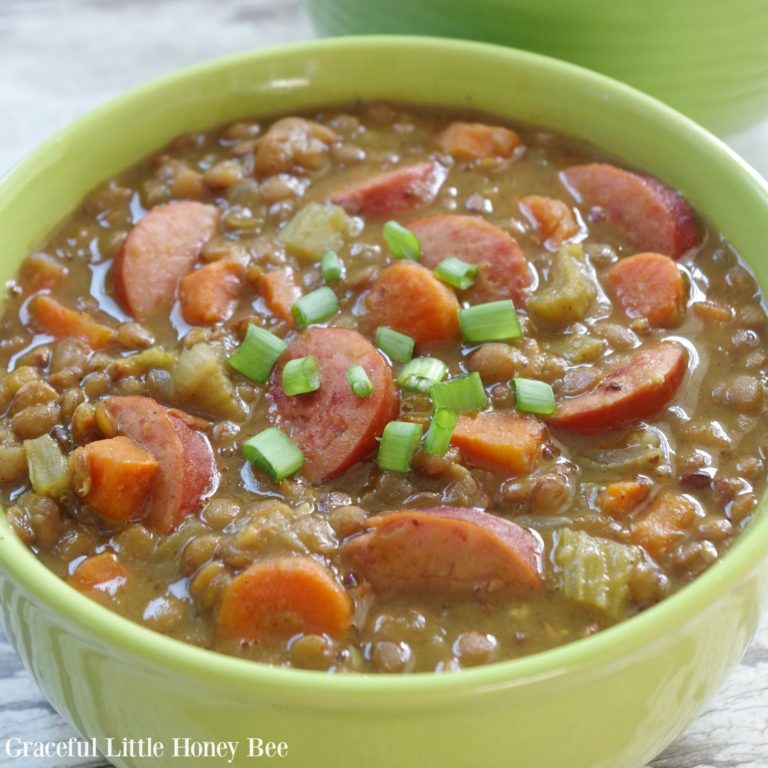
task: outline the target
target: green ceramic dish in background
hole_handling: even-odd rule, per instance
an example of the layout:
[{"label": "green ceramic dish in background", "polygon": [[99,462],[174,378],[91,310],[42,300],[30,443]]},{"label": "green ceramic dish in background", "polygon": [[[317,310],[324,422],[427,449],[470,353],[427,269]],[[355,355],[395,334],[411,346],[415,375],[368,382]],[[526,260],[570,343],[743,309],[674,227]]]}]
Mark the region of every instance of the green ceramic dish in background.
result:
[{"label": "green ceramic dish in background", "polygon": [[[249,738],[289,742],[288,756],[275,764],[316,768],[464,768],[475,764],[490,768],[640,768],[683,730],[736,664],[756,630],[768,593],[768,517],[763,499],[760,513],[723,560],[678,594],[619,626],[553,651],[452,674],[397,676],[330,676],[317,672],[272,668],[183,645],[119,617],[76,592],[44,568],[12,532],[0,513],[0,610],[9,637],[54,707],[85,736],[157,740],[165,744],[165,758],[111,757],[119,768],[222,767],[222,759],[171,760],[173,738],[240,742],[236,766],[261,765],[246,755]],[[722,144],[684,117],[626,86],[561,62],[494,46],[416,38],[346,38],[246,54],[197,66],[148,85],[90,114],[44,145],[0,183],[0,279],[10,279],[25,254],[49,232],[95,184],[132,164],[182,131],[205,128],[246,115],[277,113],[357,99],[388,99],[483,110],[580,136],[681,188],[696,208],[720,228],[754,268],[764,289],[768,286],[768,186]]]},{"label": "green ceramic dish in background", "polygon": [[322,34],[419,34],[464,38],[508,45],[560,58],[617,78],[661,99],[723,136],[768,115],[768,3],[764,0],[302,0]]}]

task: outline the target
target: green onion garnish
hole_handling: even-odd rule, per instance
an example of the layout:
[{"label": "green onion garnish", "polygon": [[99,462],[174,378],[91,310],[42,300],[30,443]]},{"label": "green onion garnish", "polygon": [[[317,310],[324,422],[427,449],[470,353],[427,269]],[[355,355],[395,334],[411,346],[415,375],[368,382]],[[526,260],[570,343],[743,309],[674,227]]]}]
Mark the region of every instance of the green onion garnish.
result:
[{"label": "green onion garnish", "polygon": [[301,331],[311,325],[325,321],[334,315],[339,309],[337,297],[329,287],[322,287],[299,298],[293,305],[291,310],[297,326]]},{"label": "green onion garnish", "polygon": [[299,395],[313,392],[319,389],[321,380],[319,363],[316,356],[306,356],[288,361],[285,365],[282,372],[282,381],[285,394],[291,396]]},{"label": "green onion garnish", "polygon": [[411,460],[418,446],[422,431],[422,426],[416,423],[397,421],[391,421],[386,426],[383,432],[379,447],[377,460],[379,469],[400,472],[409,472]]},{"label": "green onion garnish", "polygon": [[326,250],[323,254],[321,261],[321,272],[325,282],[335,282],[341,279],[345,270],[344,264],[337,254],[331,250]]},{"label": "green onion garnish", "polygon": [[360,398],[367,398],[373,393],[373,385],[364,368],[359,365],[353,365],[348,368],[346,372],[347,379],[354,394]]},{"label": "green onion garnish", "polygon": [[442,261],[434,270],[434,275],[442,281],[460,290],[465,290],[472,286],[479,272],[479,266],[474,264],[470,264],[455,257],[449,257]]},{"label": "green onion garnish", "polygon": [[409,259],[414,261],[418,261],[420,257],[421,249],[420,243],[415,234],[408,229],[404,227],[396,221],[392,220],[385,223],[383,229],[383,235],[389,249],[395,259]]},{"label": "green onion garnish", "polygon": [[398,385],[407,391],[427,393],[433,384],[443,380],[447,374],[448,368],[446,364],[440,360],[432,357],[421,357],[410,360],[401,370],[397,378]]},{"label": "green onion garnish", "polygon": [[481,378],[478,372],[473,373],[445,382],[435,383],[430,390],[430,395],[435,409],[446,408],[457,413],[478,412],[488,407],[488,401]]},{"label": "green onion garnish", "polygon": [[278,428],[268,428],[247,440],[242,447],[243,454],[248,461],[254,464],[267,474],[273,482],[278,482],[300,470],[304,463],[304,455],[288,435]]},{"label": "green onion garnish", "polygon": [[508,340],[520,337],[522,333],[513,302],[509,300],[501,300],[473,306],[459,310],[459,322],[464,339],[468,342],[473,343]]},{"label": "green onion garnish", "polygon": [[511,386],[514,391],[516,409],[523,412],[541,415],[551,415],[555,410],[556,406],[554,394],[552,388],[548,383],[531,379],[516,377],[511,381]]},{"label": "green onion garnish", "polygon": [[258,383],[264,383],[268,379],[274,365],[286,348],[285,342],[275,335],[266,330],[251,323],[248,327],[244,340],[238,348],[228,359],[229,365],[248,378]]},{"label": "green onion garnish", "polygon": [[457,423],[457,417],[454,411],[444,408],[439,408],[435,412],[428,430],[425,437],[424,446],[425,452],[436,455],[442,456],[447,452],[453,432]]},{"label": "green onion garnish", "polygon": [[377,328],[375,336],[376,346],[380,349],[393,361],[402,363],[406,363],[412,359],[415,343],[414,339],[391,328],[383,326]]}]

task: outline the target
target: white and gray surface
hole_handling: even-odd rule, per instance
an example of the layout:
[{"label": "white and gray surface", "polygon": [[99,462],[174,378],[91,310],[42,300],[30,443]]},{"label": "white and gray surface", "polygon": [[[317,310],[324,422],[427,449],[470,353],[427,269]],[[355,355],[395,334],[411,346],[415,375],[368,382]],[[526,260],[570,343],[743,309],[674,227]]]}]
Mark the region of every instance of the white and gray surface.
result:
[{"label": "white and gray surface", "polygon": [[[296,0],[0,0],[0,175],[39,142],[93,106],[130,87],[177,68],[205,59],[237,51],[310,38],[315,34]],[[651,764],[654,768],[765,768],[768,764],[768,620],[743,660],[715,699],[686,732]],[[0,631],[0,765],[28,768],[102,767],[109,764],[101,761],[27,759],[10,761],[3,748],[8,737],[39,741],[67,740],[74,733],[49,706]],[[768,122],[728,139],[762,173],[768,176]]]}]

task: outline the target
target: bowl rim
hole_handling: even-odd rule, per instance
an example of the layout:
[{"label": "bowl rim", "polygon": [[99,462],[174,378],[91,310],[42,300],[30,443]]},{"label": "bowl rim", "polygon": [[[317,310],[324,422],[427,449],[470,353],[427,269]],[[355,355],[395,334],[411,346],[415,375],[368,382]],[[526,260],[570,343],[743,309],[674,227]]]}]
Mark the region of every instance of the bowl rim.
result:
[{"label": "bowl rim", "polygon": [[[272,666],[212,651],[167,637],[119,615],[76,591],[48,569],[12,531],[3,512],[0,516],[0,567],[31,597],[71,629],[107,645],[113,655],[120,652],[141,663],[232,692],[258,691],[262,695],[301,695],[297,705],[313,706],[306,694],[315,694],[322,706],[338,703],[363,709],[402,708],[404,692],[409,706],[427,701],[443,701],[445,694],[470,695],[478,691],[520,686],[573,673],[601,669],[663,640],[664,634],[694,618],[755,572],[768,551],[768,518],[763,497],[754,518],[722,559],[686,587],[649,609],[596,634],[543,652],[447,674],[423,672],[397,676],[369,673],[339,674]],[[136,97],[166,91],[213,70],[227,71],[246,62],[281,57],[296,58],[322,55],[328,51],[354,56],[356,51],[403,49],[450,51],[458,56],[488,55],[578,78],[617,99],[652,112],[690,142],[718,155],[737,174],[746,175],[768,203],[768,184],[726,145],[694,122],[659,101],[613,79],[575,65],[530,52],[483,43],[414,36],[362,35],[281,45],[219,57],[177,70],[130,90],[98,106],[53,135],[0,178],[0,190],[22,183],[27,173],[52,153],[65,138],[75,138],[82,127],[104,115],[124,110]]]}]

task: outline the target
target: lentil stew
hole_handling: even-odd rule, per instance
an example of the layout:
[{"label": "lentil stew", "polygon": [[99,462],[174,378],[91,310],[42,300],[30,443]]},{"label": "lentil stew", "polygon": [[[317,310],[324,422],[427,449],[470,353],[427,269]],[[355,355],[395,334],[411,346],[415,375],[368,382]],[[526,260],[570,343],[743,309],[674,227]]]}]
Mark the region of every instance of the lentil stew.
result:
[{"label": "lentil stew", "polygon": [[569,138],[480,116],[372,104],[276,119],[244,120],[210,132],[180,136],[161,152],[95,190],[40,250],[29,255],[7,293],[0,337],[0,497],[14,530],[54,572],[83,593],[136,622],[189,643],[273,664],[340,672],[447,671],[537,652],[597,632],[652,606],[716,563],[748,521],[765,487],[766,314],[760,288],[739,256],[673,189]]}]

